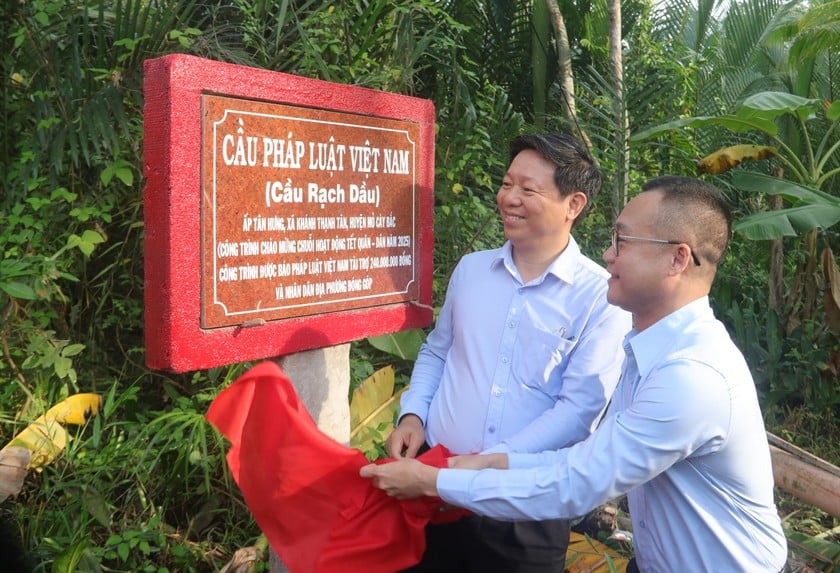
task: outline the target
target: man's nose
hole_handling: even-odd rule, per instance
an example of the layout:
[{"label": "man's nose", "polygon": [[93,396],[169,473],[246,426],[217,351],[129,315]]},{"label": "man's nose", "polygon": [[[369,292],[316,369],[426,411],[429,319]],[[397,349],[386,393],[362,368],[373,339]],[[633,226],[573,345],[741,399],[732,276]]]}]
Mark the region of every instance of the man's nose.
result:
[{"label": "man's nose", "polygon": [[516,204],[521,201],[521,194],[520,189],[514,186],[507,189],[500,190],[497,198],[500,203]]}]

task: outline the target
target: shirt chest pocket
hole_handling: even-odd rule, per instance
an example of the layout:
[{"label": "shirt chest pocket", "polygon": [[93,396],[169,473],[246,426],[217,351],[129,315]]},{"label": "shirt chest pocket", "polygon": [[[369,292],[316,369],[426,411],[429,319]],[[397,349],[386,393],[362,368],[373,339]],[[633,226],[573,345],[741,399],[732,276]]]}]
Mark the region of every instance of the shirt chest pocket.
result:
[{"label": "shirt chest pocket", "polygon": [[566,338],[562,331],[551,331],[539,326],[526,322],[520,325],[514,357],[512,375],[518,383],[540,391],[550,396],[558,396],[562,386],[562,373],[567,365],[568,358],[576,344],[576,339]]}]

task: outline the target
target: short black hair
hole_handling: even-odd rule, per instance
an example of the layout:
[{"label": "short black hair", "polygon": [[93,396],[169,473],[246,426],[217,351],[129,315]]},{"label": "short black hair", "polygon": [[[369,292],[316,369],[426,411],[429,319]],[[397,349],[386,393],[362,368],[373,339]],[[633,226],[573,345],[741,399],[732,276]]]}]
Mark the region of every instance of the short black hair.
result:
[{"label": "short black hair", "polygon": [[562,197],[577,192],[583,192],[587,198],[587,203],[576,221],[582,219],[589,210],[595,197],[601,189],[603,177],[599,167],[586,146],[578,139],[564,132],[553,132],[555,133],[520,135],[510,142],[510,162],[521,152],[528,149],[536,151],[555,166],[554,181]]},{"label": "short black hair", "polygon": [[693,177],[675,176],[662,176],[651,179],[642,185],[642,191],[660,191],[663,195],[657,223],[662,227],[688,243],[698,257],[716,265],[722,261],[727,249],[732,230],[732,215],[728,200],[722,192],[712,184]]}]

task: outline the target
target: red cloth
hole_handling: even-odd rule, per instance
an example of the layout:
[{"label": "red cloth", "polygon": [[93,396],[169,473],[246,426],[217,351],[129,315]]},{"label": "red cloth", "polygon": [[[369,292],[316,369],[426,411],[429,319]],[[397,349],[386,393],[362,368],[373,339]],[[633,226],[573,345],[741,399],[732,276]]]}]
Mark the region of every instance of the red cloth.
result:
[{"label": "red cloth", "polygon": [[[213,401],[205,417],[232,443],[226,460],[249,508],[273,549],[292,573],[391,573],[418,563],[425,549],[424,527],[431,520],[438,522],[456,519],[465,514],[464,510],[444,511],[440,498],[421,498],[405,501],[396,500],[373,486],[371,480],[359,477],[359,468],[370,463],[360,451],[343,445],[319,430],[300,400],[287,376],[276,363],[264,362],[250,369]],[[444,468],[449,452],[437,446],[418,458],[429,464]]]}]

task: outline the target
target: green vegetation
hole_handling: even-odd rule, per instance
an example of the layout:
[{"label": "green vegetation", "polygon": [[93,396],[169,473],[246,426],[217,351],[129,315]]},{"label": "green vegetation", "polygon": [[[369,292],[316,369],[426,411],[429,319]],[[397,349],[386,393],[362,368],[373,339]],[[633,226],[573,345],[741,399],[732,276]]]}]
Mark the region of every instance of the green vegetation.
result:
[{"label": "green vegetation", "polygon": [[[143,60],[175,52],[432,99],[437,113],[435,205],[435,298],[438,305],[454,263],[465,253],[501,243],[493,198],[507,159],[507,141],[521,131],[564,129],[587,136],[608,177],[603,194],[576,234],[585,252],[597,260],[607,243],[611,219],[642,180],[661,173],[696,173],[697,159],[737,145],[773,146],[779,154],[745,159],[731,169],[702,175],[727,190],[740,222],[712,299],[752,366],[770,431],[840,466],[840,350],[836,299],[831,300],[839,227],[824,214],[836,211],[840,195],[840,57],[840,2],[830,1],[741,0],[718,14],[714,0],[625,1],[622,6],[623,90],[619,90],[609,61],[607,2],[559,1],[574,79],[576,116],[563,111],[570,99],[557,53],[558,25],[540,3],[500,1],[368,0],[329,2],[318,0],[162,0],[33,0],[4,3],[0,222],[0,443],[5,443],[54,404],[81,391],[102,395],[102,411],[76,432],[62,456],[38,473],[30,472],[21,494],[0,504],[0,517],[12,527],[39,571],[219,571],[238,549],[254,546],[263,559],[254,568],[266,570],[265,545],[225,467],[225,443],[202,418],[214,396],[248,367],[245,363],[178,376],[146,369],[143,356]],[[379,339],[354,343],[350,362],[354,387],[383,366],[394,365],[397,389],[406,383],[412,360],[393,356]],[[836,541],[838,520],[782,496],[787,527],[802,534]]]}]

